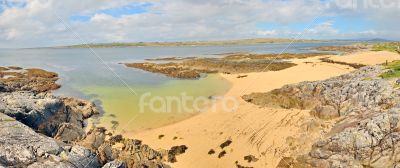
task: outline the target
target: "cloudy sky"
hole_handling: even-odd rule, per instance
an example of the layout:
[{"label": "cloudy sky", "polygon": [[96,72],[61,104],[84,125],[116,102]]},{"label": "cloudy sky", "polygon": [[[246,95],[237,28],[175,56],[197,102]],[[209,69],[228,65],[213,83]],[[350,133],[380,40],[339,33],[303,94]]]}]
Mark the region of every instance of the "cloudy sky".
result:
[{"label": "cloudy sky", "polygon": [[76,44],[87,42],[125,42],[158,41],[216,40],[250,38],[298,38],[331,39],[370,38],[386,38],[396,40],[400,40],[400,0],[0,0],[0,48],[11,47],[28,47]]}]

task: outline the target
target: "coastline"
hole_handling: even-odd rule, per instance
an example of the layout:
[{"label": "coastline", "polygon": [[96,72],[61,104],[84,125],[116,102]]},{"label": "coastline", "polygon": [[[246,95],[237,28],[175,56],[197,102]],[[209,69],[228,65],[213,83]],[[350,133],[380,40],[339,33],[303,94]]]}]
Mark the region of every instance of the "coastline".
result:
[{"label": "coastline", "polygon": [[270,44],[278,44],[301,43],[313,43],[330,42],[335,40],[325,40],[303,39],[295,39],[273,38],[255,38],[253,39],[244,39],[230,40],[208,41],[197,41],[175,42],[148,42],[118,43],[104,43],[84,44],[80,44],[67,46],[63,46],[47,47],[48,48],[120,48],[141,47],[180,47],[187,46],[191,47],[210,46],[224,46],[247,45]]},{"label": "coastline", "polygon": [[[237,75],[219,74],[232,83],[232,87],[224,96],[235,96],[240,102],[240,106],[236,112],[223,112],[218,109],[217,112],[208,111],[179,122],[162,127],[133,134],[125,134],[125,136],[138,138],[156,148],[167,148],[174,145],[180,144],[184,144],[188,146],[188,152],[178,157],[178,162],[171,165],[175,167],[186,167],[195,165],[198,167],[238,166],[269,167],[276,167],[281,159],[291,155],[293,146],[288,145],[288,142],[295,137],[300,137],[304,131],[302,127],[310,123],[313,118],[310,114],[310,110],[281,109],[269,108],[262,108],[244,101],[240,96],[256,92],[265,92],[282,87],[287,84],[292,84],[307,81],[311,81],[322,80],[349,73],[355,69],[348,66],[323,62],[320,59],[326,56],[297,59],[290,60],[299,65],[281,71],[269,72],[246,73],[247,78],[237,78]],[[332,59],[338,59],[352,63],[358,63],[359,57],[364,55],[371,56],[383,56],[379,59],[374,59],[368,63],[360,61],[369,65],[383,63],[387,60],[399,59],[397,54],[386,52],[368,52],[355,53],[343,56],[328,56]],[[295,152],[304,152],[309,151],[313,142],[320,138],[321,132],[325,132],[331,128],[335,120],[323,122],[325,129],[310,131],[306,138],[297,144]],[[258,161],[250,163],[242,159],[246,156],[254,156]],[[229,140],[233,144],[221,150],[219,145]],[[225,153],[223,157],[216,156],[225,150]],[[211,150],[215,151],[215,154],[208,154]],[[163,134],[163,139],[158,137]],[[218,101],[215,106],[218,106]]]},{"label": "coastline", "polygon": [[[249,125],[246,123],[255,121],[258,124],[268,121],[264,119],[257,121],[258,116],[264,116],[264,112],[273,111],[271,115],[277,118],[273,121],[279,121],[286,116],[277,114],[275,109],[261,109],[256,106],[243,101],[240,97],[245,94],[262,91],[263,92],[278,88],[286,84],[301,82],[307,80],[320,80],[335,76],[349,72],[354,69],[341,65],[334,65],[326,63],[318,63],[320,57],[314,57],[312,58],[292,60],[300,65],[284,70],[275,72],[247,73],[248,77],[243,79],[236,78],[237,75],[219,74],[233,84],[232,88],[228,92],[225,96],[234,96],[239,100],[241,105],[237,111],[233,113],[217,112],[206,112],[174,124],[132,135],[124,134],[129,137],[134,136],[157,148],[163,148],[177,144],[185,144],[189,148],[186,154],[178,157],[178,162],[172,166],[181,167],[193,166],[191,159],[195,157],[200,157],[205,162],[195,162],[198,167],[210,166],[213,167],[220,165],[229,166],[236,166],[232,160],[237,160],[242,161],[244,156],[249,155],[254,155],[261,160],[250,166],[262,167],[263,166],[271,167],[279,162],[279,157],[273,157],[273,153],[266,154],[268,159],[263,159],[259,151],[259,147],[248,144],[248,135],[252,133],[252,128],[244,128],[240,125]],[[220,159],[214,156],[210,156],[206,153],[213,148],[215,151],[217,146],[228,139],[232,139],[233,143],[231,150],[226,156]],[[242,93],[242,88],[250,85],[251,81],[258,78],[258,82]],[[250,148],[249,151],[236,151],[241,148]],[[158,139],[158,135],[166,135],[162,140]],[[302,116],[306,117],[308,113],[302,110]],[[253,111],[250,117],[246,111]],[[317,65],[306,63],[303,62],[315,62]],[[175,135],[179,139],[172,140]],[[280,144],[277,138],[275,144]],[[264,165],[265,162],[273,164]],[[241,120],[242,117],[250,118]],[[269,86],[263,86],[265,82]],[[299,74],[305,74],[301,77]],[[316,75],[308,75],[314,73]]]}]

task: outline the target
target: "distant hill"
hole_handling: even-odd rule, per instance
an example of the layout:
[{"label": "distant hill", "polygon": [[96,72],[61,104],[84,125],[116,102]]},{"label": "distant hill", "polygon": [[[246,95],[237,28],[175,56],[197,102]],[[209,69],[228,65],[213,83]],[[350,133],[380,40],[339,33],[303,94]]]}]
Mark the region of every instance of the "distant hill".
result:
[{"label": "distant hill", "polygon": [[347,41],[362,42],[392,42],[392,40],[385,39],[381,38],[360,38],[356,39],[341,39],[337,41]]},{"label": "distant hill", "polygon": [[258,38],[256,39],[248,39],[232,40],[210,41],[198,41],[176,42],[145,42],[123,43],[99,43],[83,44],[67,46],[52,47],[55,48],[90,48],[88,47],[95,48],[114,48],[135,47],[148,47],[153,46],[151,47],[184,46],[210,46],[233,45],[252,45],[256,44],[287,43],[304,43],[319,42],[328,41],[326,40],[301,39],[290,39],[268,38]]}]

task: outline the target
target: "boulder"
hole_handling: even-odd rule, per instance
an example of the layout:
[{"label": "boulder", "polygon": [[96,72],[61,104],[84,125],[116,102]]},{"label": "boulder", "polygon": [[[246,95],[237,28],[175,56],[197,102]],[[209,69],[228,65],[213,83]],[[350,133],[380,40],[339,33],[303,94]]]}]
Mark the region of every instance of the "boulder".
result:
[{"label": "boulder", "polygon": [[51,154],[56,156],[61,150],[60,146],[51,138],[46,137],[37,133],[30,128],[26,126],[12,118],[0,113],[0,165],[6,166],[17,167],[25,167],[32,164],[38,160],[47,160],[47,156]]},{"label": "boulder", "polygon": [[76,167],[95,168],[97,168],[102,167],[99,161],[99,159],[96,153],[86,148],[76,145],[78,146],[73,146],[70,152],[67,152],[63,154],[63,159],[64,159],[75,166]]},{"label": "boulder", "polygon": [[125,163],[121,161],[115,160],[116,161],[112,161],[104,165],[102,168],[127,168],[126,164]]},{"label": "boulder", "polygon": [[103,144],[99,147],[97,151],[98,151],[99,158],[101,162],[102,163],[104,164],[113,160],[114,160],[114,155],[113,157],[112,149],[110,145],[106,143]]},{"label": "boulder", "polygon": [[38,129],[41,124],[47,121],[55,114],[59,111],[63,109],[63,102],[55,97],[51,95],[45,94],[35,94],[31,92],[13,92],[9,93],[0,93],[0,112],[12,117],[26,125],[34,129]]}]

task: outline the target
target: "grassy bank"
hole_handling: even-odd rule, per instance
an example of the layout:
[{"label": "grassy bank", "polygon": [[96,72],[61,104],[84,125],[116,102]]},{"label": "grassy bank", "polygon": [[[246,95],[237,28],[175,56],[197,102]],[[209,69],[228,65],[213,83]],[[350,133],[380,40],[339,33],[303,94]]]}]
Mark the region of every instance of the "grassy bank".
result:
[{"label": "grassy bank", "polygon": [[374,51],[385,51],[396,52],[400,53],[400,42],[391,42],[387,43],[381,43],[375,44],[373,45],[371,50]]},{"label": "grassy bank", "polygon": [[392,78],[396,78],[400,77],[400,61],[396,61],[389,63],[385,66],[388,70],[388,71],[380,75],[381,77],[385,79]]}]

